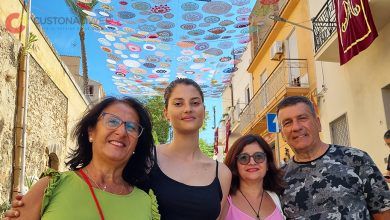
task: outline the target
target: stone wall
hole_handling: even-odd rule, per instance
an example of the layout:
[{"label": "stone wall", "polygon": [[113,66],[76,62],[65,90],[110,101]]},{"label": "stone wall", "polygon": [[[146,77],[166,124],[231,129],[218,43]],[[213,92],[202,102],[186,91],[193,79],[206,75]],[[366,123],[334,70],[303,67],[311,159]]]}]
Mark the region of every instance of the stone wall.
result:
[{"label": "stone wall", "polygon": [[[67,153],[66,145],[67,139],[68,99],[53,82],[38,63],[31,56],[30,61],[30,78],[28,99],[27,130],[26,172],[27,178],[38,177],[48,166],[49,153],[55,153],[58,157],[61,165],[63,163]],[[0,120],[0,204],[8,200],[11,192],[12,168],[14,141],[14,135],[16,100],[16,88],[18,57],[18,53],[20,46],[19,42],[12,37],[8,33],[4,28],[0,26]]]},{"label": "stone wall", "polygon": [[0,26],[0,104],[0,204],[9,199],[12,175],[13,148],[14,144],[14,127],[16,103],[16,79],[18,66],[17,62],[20,45],[15,43],[14,39],[8,34],[2,26]]}]

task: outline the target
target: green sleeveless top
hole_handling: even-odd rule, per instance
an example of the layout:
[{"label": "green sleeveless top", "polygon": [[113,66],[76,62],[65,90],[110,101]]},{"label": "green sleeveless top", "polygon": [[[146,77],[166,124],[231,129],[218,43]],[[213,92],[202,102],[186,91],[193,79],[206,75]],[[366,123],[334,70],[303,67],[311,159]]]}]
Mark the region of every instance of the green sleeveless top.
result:
[{"label": "green sleeveless top", "polygon": [[[49,184],[45,191],[42,203],[41,218],[43,220],[88,219],[100,219],[99,213],[88,186],[86,182],[73,171],[69,171],[60,173],[53,170],[49,170],[42,175],[47,176],[51,176]],[[94,188],[95,193],[101,207],[106,220],[114,219],[115,220],[142,220],[159,219],[159,215],[157,209],[157,205],[154,194],[149,195],[135,186],[133,190],[129,195],[117,195]]]}]

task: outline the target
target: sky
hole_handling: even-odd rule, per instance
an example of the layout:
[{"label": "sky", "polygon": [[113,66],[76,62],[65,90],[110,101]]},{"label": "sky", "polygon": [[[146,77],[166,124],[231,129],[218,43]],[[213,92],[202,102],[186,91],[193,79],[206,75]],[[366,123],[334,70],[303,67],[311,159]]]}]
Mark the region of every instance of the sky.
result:
[{"label": "sky", "polygon": [[[80,56],[80,44],[78,32],[80,26],[76,23],[76,19],[63,0],[50,1],[42,0],[32,0],[32,12],[43,28],[46,34],[57,51],[61,55],[76,56]],[[94,29],[88,25],[86,27],[86,45],[88,64],[89,77],[94,80],[102,83],[105,91],[108,96],[123,96],[112,82],[112,74],[106,66],[106,54],[100,49],[100,45],[97,39],[102,35],[92,30]],[[209,111],[209,118],[206,130],[201,133],[200,137],[204,139],[209,143],[213,143],[214,137],[214,131],[212,127],[214,126],[213,115],[213,108],[215,105],[216,113],[216,125],[218,125],[222,117],[222,98],[205,98],[206,111]]]}]

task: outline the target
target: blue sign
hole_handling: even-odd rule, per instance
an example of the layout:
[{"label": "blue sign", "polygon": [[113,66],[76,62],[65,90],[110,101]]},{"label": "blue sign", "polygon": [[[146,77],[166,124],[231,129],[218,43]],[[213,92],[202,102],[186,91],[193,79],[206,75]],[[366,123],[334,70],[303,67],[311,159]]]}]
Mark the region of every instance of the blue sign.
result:
[{"label": "blue sign", "polygon": [[269,133],[277,133],[279,132],[279,128],[277,119],[277,115],[274,113],[267,113],[266,117],[267,123],[267,129]]}]

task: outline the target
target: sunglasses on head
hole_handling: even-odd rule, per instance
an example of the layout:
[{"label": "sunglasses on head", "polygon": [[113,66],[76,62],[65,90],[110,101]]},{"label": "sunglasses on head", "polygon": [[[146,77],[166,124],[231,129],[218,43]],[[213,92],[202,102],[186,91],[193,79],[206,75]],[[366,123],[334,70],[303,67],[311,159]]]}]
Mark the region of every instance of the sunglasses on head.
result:
[{"label": "sunglasses on head", "polygon": [[247,153],[242,153],[238,155],[237,156],[237,162],[243,165],[247,165],[250,161],[250,157],[251,159],[252,157],[256,164],[263,163],[266,159],[266,154],[263,152],[255,152],[254,154],[250,155]]}]

